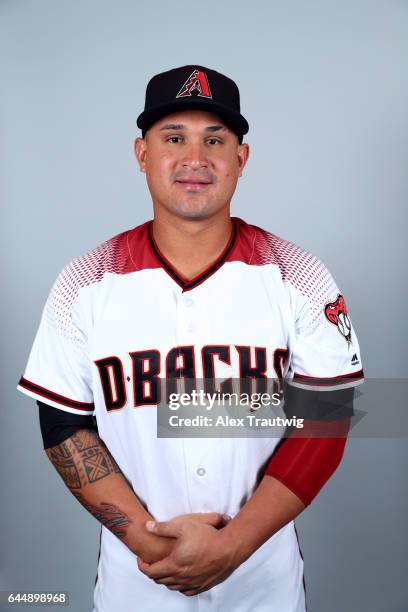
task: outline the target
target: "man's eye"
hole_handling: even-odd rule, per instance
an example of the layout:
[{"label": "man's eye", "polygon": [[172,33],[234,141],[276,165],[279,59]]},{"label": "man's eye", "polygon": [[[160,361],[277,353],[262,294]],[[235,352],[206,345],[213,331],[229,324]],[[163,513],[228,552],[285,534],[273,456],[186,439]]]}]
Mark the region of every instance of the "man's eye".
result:
[{"label": "man's eye", "polygon": [[220,144],[221,141],[217,138],[209,138],[207,141],[208,143],[212,145],[216,144]]},{"label": "man's eye", "polygon": [[169,142],[176,143],[180,141],[181,141],[181,137],[179,136],[171,136],[166,140]]}]

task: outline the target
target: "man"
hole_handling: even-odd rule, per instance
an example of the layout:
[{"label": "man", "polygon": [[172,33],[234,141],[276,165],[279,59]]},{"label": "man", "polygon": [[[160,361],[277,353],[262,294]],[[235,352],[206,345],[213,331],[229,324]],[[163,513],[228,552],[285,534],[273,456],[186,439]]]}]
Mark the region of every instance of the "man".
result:
[{"label": "man", "polygon": [[[143,135],[135,141],[135,153],[141,171],[145,173],[153,203],[154,219],[115,237],[68,265],[58,277],[48,300],[20,389],[39,401],[42,433],[47,454],[76,498],[103,524],[93,612],[174,611],[210,610],[301,612],[305,610],[302,562],[293,521],[318,492],[341,461],[348,425],[344,418],[332,437],[329,423],[323,423],[324,436],[269,438],[157,438],[157,407],[160,401],[160,381],[188,381],[238,378],[242,381],[289,378],[292,390],[298,388],[302,403],[319,404],[315,390],[352,387],[363,379],[358,344],[344,300],[324,265],[309,252],[230,215],[231,198],[248,159],[249,147],[242,139],[249,126],[240,112],[239,91],[232,79],[202,66],[183,66],[152,77],[147,88],[144,112],[137,119]],[[289,403],[293,414],[300,407],[293,395]]]}]

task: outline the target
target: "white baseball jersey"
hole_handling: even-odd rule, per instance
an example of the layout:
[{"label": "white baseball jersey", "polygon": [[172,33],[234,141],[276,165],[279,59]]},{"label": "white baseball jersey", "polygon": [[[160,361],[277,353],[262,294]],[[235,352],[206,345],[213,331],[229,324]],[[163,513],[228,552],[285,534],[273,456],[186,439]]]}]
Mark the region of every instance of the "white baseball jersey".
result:
[{"label": "white baseball jersey", "polygon": [[[235,516],[255,489],[260,470],[272,455],[279,438],[157,438],[157,400],[144,383],[149,376],[234,377],[284,375],[300,386],[327,389],[336,385],[349,386],[361,382],[363,374],[358,343],[343,297],[325,266],[312,254],[262,229],[233,216],[233,230],[226,249],[208,269],[189,282],[181,278],[159,250],[153,238],[151,221],[114,237],[87,254],[72,261],[60,274],[49,296],[19,390],[60,410],[96,416],[99,433],[138,496],[157,520],[167,520],[184,513],[215,511]],[[226,580],[209,591],[189,598],[154,583],[138,570],[135,555],[106,528],[102,527],[100,554],[94,596],[94,612],[156,612],[161,609],[167,612],[231,610],[238,612],[304,612],[303,563],[292,521],[262,546]]]}]

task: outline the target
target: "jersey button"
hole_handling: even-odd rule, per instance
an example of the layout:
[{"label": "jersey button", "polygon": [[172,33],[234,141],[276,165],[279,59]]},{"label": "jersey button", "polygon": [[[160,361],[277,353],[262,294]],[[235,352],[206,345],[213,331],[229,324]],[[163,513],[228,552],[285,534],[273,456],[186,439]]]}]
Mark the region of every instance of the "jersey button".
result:
[{"label": "jersey button", "polygon": [[197,469],[196,473],[200,476],[204,476],[206,472],[207,471],[203,468],[201,467]]},{"label": "jersey button", "polygon": [[193,300],[189,297],[185,299],[185,305],[186,307],[190,307],[194,304]]}]

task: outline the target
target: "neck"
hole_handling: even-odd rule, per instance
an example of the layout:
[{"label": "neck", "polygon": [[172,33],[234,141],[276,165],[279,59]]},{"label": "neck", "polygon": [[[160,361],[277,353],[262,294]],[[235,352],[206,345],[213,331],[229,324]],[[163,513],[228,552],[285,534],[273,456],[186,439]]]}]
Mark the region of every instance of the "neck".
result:
[{"label": "neck", "polygon": [[153,222],[153,237],[160,251],[180,275],[189,280],[200,274],[218,258],[227,245],[231,235],[232,223],[229,211],[222,211],[207,219],[191,220],[181,219],[161,211],[159,215],[156,211]]}]

